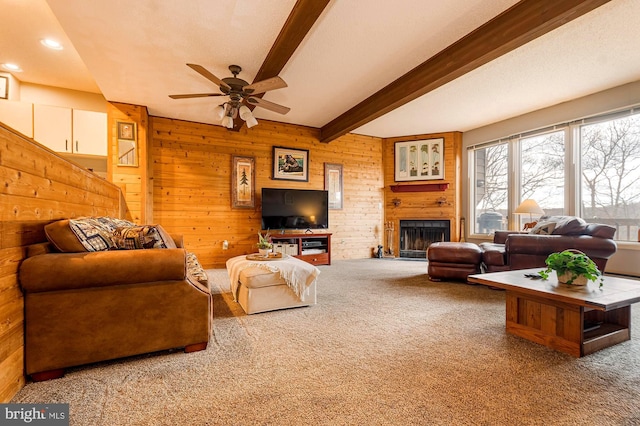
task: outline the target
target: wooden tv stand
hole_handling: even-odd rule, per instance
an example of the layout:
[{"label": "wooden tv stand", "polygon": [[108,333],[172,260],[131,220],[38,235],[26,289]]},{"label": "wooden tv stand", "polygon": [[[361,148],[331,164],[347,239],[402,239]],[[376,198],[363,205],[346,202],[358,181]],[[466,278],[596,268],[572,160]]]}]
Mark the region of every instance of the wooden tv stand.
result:
[{"label": "wooden tv stand", "polygon": [[286,234],[272,235],[271,239],[274,245],[280,244],[297,245],[296,253],[292,252],[285,254],[289,254],[299,259],[315,265],[331,265],[331,233],[294,233]]}]

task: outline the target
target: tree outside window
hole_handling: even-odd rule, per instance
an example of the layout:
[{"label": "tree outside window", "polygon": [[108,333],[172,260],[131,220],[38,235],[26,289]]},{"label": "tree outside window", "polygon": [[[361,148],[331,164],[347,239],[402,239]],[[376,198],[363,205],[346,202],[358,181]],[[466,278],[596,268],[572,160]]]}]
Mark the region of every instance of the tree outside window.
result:
[{"label": "tree outside window", "polygon": [[637,241],[640,221],[640,114],[589,125],[581,125],[580,136],[582,151],[581,173],[582,179],[581,216],[590,222],[606,223],[617,227],[616,239],[621,240]]},{"label": "tree outside window", "polygon": [[[521,196],[516,205],[526,199],[532,199],[537,202],[547,215],[562,215],[564,210],[565,166],[565,151],[564,130],[520,139],[520,150],[521,154],[520,169],[520,192]],[[524,223],[529,221],[529,215],[520,217],[520,230]]]},{"label": "tree outside window", "polygon": [[508,193],[508,147],[507,142],[476,150],[474,151],[475,179],[474,198],[475,214],[474,229],[475,233],[489,234],[498,230],[506,229],[506,225]]}]

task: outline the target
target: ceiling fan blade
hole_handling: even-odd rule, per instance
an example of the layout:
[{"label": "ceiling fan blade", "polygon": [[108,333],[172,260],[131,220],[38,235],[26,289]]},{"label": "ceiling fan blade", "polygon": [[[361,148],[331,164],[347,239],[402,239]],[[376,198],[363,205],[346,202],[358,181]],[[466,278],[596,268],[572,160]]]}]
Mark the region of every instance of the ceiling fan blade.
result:
[{"label": "ceiling fan blade", "polygon": [[225,96],[227,96],[226,95],[218,93],[203,93],[201,94],[185,94],[169,95],[170,98],[175,99],[193,98],[204,97]]},{"label": "ceiling fan blade", "polygon": [[290,110],[290,108],[259,98],[250,97],[247,100],[248,103],[267,109],[280,114],[287,114]]},{"label": "ceiling fan blade", "polygon": [[260,94],[269,91],[287,87],[286,83],[283,79],[278,76],[274,77],[257,82],[251,84],[243,87],[243,91],[251,95]]},{"label": "ceiling fan blade", "polygon": [[209,80],[213,82],[217,85],[228,89],[232,89],[229,85],[220,79],[200,65],[187,63],[187,67],[188,66]]}]

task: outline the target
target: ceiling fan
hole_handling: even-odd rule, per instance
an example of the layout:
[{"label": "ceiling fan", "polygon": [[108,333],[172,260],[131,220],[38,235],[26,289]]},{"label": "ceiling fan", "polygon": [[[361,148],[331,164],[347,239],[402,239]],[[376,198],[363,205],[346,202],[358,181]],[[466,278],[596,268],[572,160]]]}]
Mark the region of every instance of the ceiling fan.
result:
[{"label": "ceiling fan", "polygon": [[189,67],[217,85],[222,93],[209,93],[168,95],[173,99],[222,96],[229,96],[229,100],[215,108],[215,116],[222,121],[222,125],[228,128],[233,128],[233,119],[239,115],[246,123],[249,128],[258,123],[251,111],[244,103],[257,106],[281,114],[289,113],[290,108],[268,101],[256,96],[271,90],[287,87],[285,81],[278,76],[250,84],[236,76],[243,70],[237,65],[232,65],[228,67],[233,76],[220,79],[200,65],[187,63]]}]

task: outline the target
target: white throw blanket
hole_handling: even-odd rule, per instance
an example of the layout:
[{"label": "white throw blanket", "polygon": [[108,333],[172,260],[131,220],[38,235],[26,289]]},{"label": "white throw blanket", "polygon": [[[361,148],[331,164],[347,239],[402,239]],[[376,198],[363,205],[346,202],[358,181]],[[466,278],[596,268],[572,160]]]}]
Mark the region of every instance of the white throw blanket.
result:
[{"label": "white throw blanket", "polygon": [[273,272],[278,272],[287,284],[303,302],[307,294],[309,286],[314,283],[320,273],[319,269],[313,265],[291,256],[287,256],[281,260],[261,261],[247,260],[245,255],[240,255],[230,259],[226,263],[227,273],[228,271],[234,301],[237,301],[237,291],[239,283],[239,276],[241,271],[250,267],[258,267]]}]

